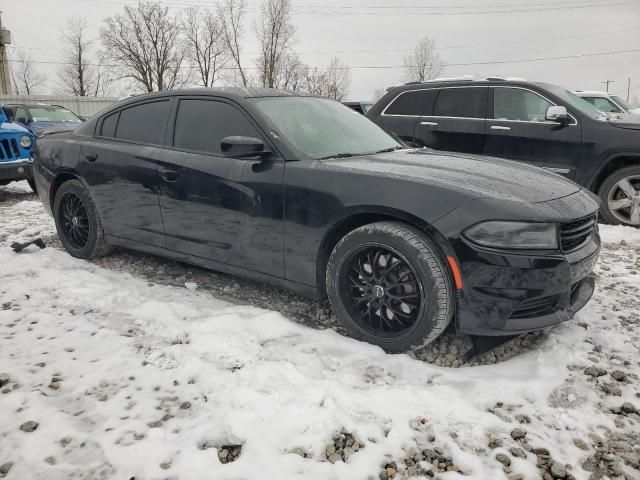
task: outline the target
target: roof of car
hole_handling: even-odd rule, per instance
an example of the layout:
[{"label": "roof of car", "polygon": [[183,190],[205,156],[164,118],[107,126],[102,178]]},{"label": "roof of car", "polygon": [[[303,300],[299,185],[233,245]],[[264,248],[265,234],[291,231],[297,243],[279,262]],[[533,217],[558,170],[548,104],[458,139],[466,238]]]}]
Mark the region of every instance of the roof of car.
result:
[{"label": "roof of car", "polygon": [[551,85],[545,82],[531,81],[517,77],[490,77],[482,79],[475,79],[468,76],[463,77],[434,79],[420,82],[410,82],[403,84],[393,86],[387,89],[389,91],[413,90],[423,88],[437,88],[445,86],[457,86],[466,85],[485,86],[501,84],[508,85],[536,85],[542,87]]},{"label": "roof of car", "polygon": [[9,103],[4,105],[6,106],[15,107],[20,106],[18,107],[32,108],[53,107],[66,109],[67,108],[59,105],[51,104],[50,104],[42,102],[36,102],[34,103]]},{"label": "roof of car", "polygon": [[278,89],[257,87],[195,87],[175,90],[136,95],[127,98],[132,99],[139,99],[142,97],[185,95],[217,95],[241,98],[274,97],[301,96],[314,96],[306,93]]}]

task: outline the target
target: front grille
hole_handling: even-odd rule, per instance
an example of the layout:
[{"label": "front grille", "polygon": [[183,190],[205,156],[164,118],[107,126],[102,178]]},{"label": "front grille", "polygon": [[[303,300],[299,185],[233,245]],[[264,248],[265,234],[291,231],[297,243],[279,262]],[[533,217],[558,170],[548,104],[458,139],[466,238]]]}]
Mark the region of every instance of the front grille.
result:
[{"label": "front grille", "polygon": [[597,220],[596,214],[566,223],[560,225],[560,244],[563,252],[567,252],[575,250],[589,240],[595,231]]},{"label": "front grille", "polygon": [[539,297],[523,301],[519,304],[517,309],[510,315],[511,319],[533,318],[549,314],[553,312],[558,302],[557,295],[550,295],[552,296]]},{"label": "front grille", "polygon": [[2,139],[0,142],[0,161],[7,161],[11,160],[18,159],[20,155],[17,142],[15,138],[9,139]]}]

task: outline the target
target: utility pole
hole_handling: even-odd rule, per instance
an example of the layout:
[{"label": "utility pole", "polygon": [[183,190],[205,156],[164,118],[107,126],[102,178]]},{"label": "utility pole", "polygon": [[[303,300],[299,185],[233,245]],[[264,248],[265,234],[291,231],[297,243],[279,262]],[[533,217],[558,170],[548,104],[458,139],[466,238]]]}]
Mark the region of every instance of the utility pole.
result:
[{"label": "utility pole", "polygon": [[609,92],[609,84],[611,83],[615,83],[615,81],[613,80],[606,80],[602,82],[599,83],[604,84],[606,84],[606,92]]},{"label": "utility pole", "polygon": [[629,102],[630,94],[630,86],[631,80],[632,79],[628,78],[627,95],[626,101]]},{"label": "utility pole", "polygon": [[1,11],[0,14],[0,94],[12,94],[12,88],[10,68],[6,51],[6,45],[11,44],[11,36],[9,30],[3,29],[1,18]]}]

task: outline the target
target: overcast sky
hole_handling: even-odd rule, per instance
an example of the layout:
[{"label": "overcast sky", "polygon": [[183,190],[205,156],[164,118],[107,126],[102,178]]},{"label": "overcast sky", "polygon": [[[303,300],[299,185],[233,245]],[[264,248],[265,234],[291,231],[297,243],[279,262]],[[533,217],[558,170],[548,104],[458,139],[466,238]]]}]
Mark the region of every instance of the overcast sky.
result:
[{"label": "overcast sky", "polygon": [[[442,75],[515,76],[561,84],[570,89],[603,89],[602,80],[615,80],[609,89],[626,97],[627,79],[631,78],[631,97],[640,95],[640,0],[311,0],[292,0],[297,41],[295,48],[304,62],[312,66],[325,67],[334,55],[353,68],[349,99],[370,99],[377,88],[384,88],[402,81],[402,59],[425,33],[435,38],[441,55],[449,64]],[[60,32],[69,17],[82,16],[87,19],[91,35],[97,40],[102,19],[123,10],[124,5],[136,5],[135,0],[0,0],[4,27],[12,30],[13,42],[8,54],[14,59],[19,49],[27,49],[33,60],[40,62],[60,62]],[[247,65],[253,66],[253,54],[257,48],[252,26],[260,0],[249,0],[243,46]],[[176,14],[190,6],[212,6],[215,2],[201,0],[163,0]],[[564,59],[493,64],[488,62],[583,55],[626,50],[635,52]],[[40,63],[36,67],[53,79],[58,65]],[[55,86],[51,83],[38,93],[50,93]]]}]

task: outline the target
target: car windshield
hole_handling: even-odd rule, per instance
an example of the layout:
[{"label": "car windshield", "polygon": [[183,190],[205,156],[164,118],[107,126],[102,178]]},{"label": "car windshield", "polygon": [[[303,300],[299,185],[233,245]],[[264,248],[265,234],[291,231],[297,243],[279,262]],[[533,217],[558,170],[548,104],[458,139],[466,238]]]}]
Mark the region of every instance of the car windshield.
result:
[{"label": "car windshield", "polygon": [[278,133],[291,143],[295,148],[307,156],[316,159],[362,155],[402,148],[400,143],[372,122],[360,114],[336,101],[314,97],[263,97],[252,100],[259,111],[271,121]]},{"label": "car windshield", "polygon": [[594,119],[602,119],[606,118],[602,111],[598,110],[593,104],[588,101],[561,87],[553,85],[546,85],[545,87],[552,93],[558,97],[570,107]]},{"label": "car windshield", "polygon": [[626,110],[632,109],[633,107],[631,106],[624,100],[620,97],[615,95],[612,95],[611,98],[620,106]]},{"label": "car windshield", "polygon": [[81,122],[81,119],[72,112],[61,107],[47,106],[39,106],[37,107],[29,107],[30,114],[34,122]]}]

